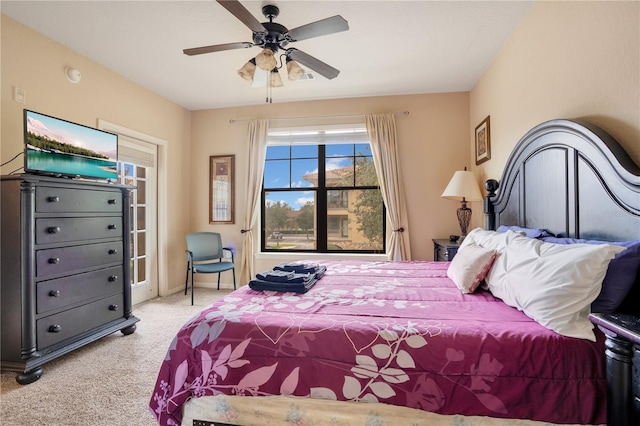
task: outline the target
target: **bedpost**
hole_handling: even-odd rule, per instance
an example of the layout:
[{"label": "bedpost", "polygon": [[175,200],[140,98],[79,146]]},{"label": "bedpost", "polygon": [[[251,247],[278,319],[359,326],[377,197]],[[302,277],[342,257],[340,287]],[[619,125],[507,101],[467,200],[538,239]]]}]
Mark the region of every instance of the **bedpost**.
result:
[{"label": "bedpost", "polygon": [[485,228],[487,230],[496,230],[496,221],[493,201],[491,199],[496,196],[495,191],[498,189],[499,185],[498,181],[494,179],[490,179],[485,182],[484,187],[488,192],[484,199]]}]

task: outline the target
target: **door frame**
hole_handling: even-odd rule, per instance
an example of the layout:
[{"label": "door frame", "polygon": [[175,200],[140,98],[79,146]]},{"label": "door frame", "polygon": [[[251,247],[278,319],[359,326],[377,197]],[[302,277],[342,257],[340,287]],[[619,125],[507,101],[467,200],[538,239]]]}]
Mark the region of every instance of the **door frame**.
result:
[{"label": "door frame", "polygon": [[107,131],[125,136],[129,138],[140,140],[157,146],[157,234],[158,292],[159,296],[164,296],[168,295],[168,277],[166,244],[167,234],[167,219],[166,215],[167,209],[167,184],[166,159],[167,141],[102,119],[98,119],[98,128]]}]

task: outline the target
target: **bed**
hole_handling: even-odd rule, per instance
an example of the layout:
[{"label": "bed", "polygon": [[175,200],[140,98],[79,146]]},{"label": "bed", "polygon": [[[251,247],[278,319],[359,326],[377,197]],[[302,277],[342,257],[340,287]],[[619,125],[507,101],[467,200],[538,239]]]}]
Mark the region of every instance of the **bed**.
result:
[{"label": "bed", "polygon": [[[453,262],[366,262],[350,260],[331,260],[316,262],[327,268],[323,277],[306,293],[257,291],[245,286],[200,312],[183,326],[168,349],[148,407],[160,425],[279,425],[405,425],[604,424],[607,418],[604,334],[584,321],[591,307],[604,293],[609,261],[628,250],[609,244],[571,244],[543,241],[546,235],[524,236],[530,230],[543,230],[560,239],[584,239],[621,242],[640,239],[640,169],[607,133],[579,121],[553,120],[532,128],[516,145],[500,181],[487,181],[485,205],[486,228],[471,231]],[[576,268],[562,268],[576,274],[577,291],[569,292],[571,299],[562,303],[561,315],[547,322],[547,309],[531,310],[531,305],[509,306],[513,294],[498,292],[515,258],[511,246],[548,253],[544,259],[554,264],[577,253]],[[636,270],[625,275],[630,287],[617,293],[616,311],[635,311],[639,307],[632,303],[640,288],[636,261]],[[527,281],[530,291],[554,286],[532,279],[523,260],[520,281]],[[601,259],[591,280],[579,275],[590,270],[594,255]],[[574,299],[583,303],[568,314],[563,307],[575,305]],[[551,293],[554,300],[568,297],[566,293]],[[491,291],[480,288],[482,278]],[[479,270],[465,271],[476,262]],[[455,272],[464,270],[461,280]]]}]

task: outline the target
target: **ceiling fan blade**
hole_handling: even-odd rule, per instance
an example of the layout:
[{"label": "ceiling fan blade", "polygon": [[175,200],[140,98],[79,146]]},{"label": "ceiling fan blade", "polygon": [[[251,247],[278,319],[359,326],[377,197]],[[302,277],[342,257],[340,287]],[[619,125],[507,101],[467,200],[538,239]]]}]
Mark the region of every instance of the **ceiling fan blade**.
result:
[{"label": "ceiling fan blade", "polygon": [[267,31],[263,25],[237,0],[217,0],[218,3],[226,9],[249,28],[254,32],[265,32]]},{"label": "ceiling fan blade", "polygon": [[221,51],[253,47],[253,44],[249,42],[238,42],[232,43],[205,46],[194,48],[184,49],[183,53],[190,56],[203,54]]},{"label": "ceiling fan blade", "polygon": [[290,48],[292,49],[287,49],[287,53],[290,58],[311,69],[322,75],[328,79],[332,79],[338,76],[340,71],[314,57],[306,53],[294,48]]},{"label": "ceiling fan blade", "polygon": [[349,28],[348,23],[340,14],[335,16],[331,17],[304,25],[290,30],[287,34],[291,39],[293,41],[298,41],[311,38],[348,30]]}]

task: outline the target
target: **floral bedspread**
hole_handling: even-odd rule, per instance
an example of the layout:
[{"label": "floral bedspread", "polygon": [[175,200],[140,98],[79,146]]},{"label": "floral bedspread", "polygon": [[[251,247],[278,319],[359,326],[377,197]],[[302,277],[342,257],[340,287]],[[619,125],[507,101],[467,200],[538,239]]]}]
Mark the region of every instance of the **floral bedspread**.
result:
[{"label": "floral bedspread", "polygon": [[548,330],[485,291],[463,295],[446,276],[447,262],[390,262],[326,261],[327,273],[305,294],[254,291],[244,286],[202,311],[183,326],[174,339],[161,366],[149,408],[161,425],[180,425],[181,407],[190,398],[221,394],[247,396],[290,395],[341,401],[380,402],[443,414],[538,420],[556,423],[606,423],[606,388],[603,335],[597,332],[597,342],[564,337]]}]

